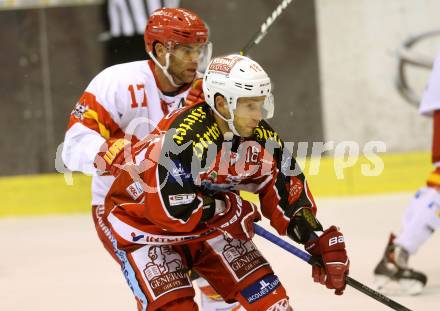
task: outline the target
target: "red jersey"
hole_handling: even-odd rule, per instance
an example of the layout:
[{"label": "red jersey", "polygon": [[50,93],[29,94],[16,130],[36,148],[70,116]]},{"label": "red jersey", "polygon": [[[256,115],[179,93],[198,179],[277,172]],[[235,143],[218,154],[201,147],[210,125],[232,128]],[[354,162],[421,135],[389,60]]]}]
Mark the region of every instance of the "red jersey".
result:
[{"label": "red jersey", "polygon": [[124,170],[116,179],[106,198],[106,216],[115,236],[122,245],[139,244],[152,244],[185,243],[189,241],[209,238],[220,233],[206,227],[205,222],[213,217],[215,206],[211,204],[204,204],[203,197],[214,196],[220,192],[244,190],[259,194],[262,214],[270,220],[271,224],[281,235],[285,235],[288,224],[294,212],[301,208],[310,208],[316,214],[316,207],[305,177],[277,134],[265,121],[261,121],[251,137],[245,138],[235,136],[228,141],[223,135],[213,116],[213,111],[205,102],[196,105],[179,109],[169,114],[159,123],[158,127],[141,149],[137,151],[138,174],[131,174]]}]

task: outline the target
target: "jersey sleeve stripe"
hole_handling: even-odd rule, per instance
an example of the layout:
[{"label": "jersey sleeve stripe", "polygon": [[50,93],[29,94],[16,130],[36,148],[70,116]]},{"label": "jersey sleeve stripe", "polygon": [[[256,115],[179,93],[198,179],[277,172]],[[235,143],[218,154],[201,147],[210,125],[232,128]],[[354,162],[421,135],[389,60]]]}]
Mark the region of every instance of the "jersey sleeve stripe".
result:
[{"label": "jersey sleeve stripe", "polygon": [[84,118],[95,120],[97,124],[99,129],[99,132],[107,141],[110,137],[110,132],[108,128],[102,123],[100,121],[97,112],[91,109],[88,109],[84,114]]},{"label": "jersey sleeve stripe", "polygon": [[76,123],[81,123],[87,127],[97,132],[107,140],[111,137],[115,137],[117,133],[121,133],[123,132],[118,124],[114,119],[106,108],[106,106],[99,103],[94,94],[88,92],[84,92],[71,114],[68,128],[72,127]]}]

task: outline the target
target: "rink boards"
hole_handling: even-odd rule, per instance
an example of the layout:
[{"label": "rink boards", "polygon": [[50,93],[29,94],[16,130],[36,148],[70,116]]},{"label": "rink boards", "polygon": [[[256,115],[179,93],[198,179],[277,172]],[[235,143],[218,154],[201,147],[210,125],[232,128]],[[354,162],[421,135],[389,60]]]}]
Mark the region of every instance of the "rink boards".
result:
[{"label": "rink boards", "polygon": [[[378,153],[384,169],[376,176],[364,176],[363,167],[374,169],[376,164],[363,156],[353,160],[351,165],[346,164],[344,168],[339,165],[345,163],[339,159],[329,156],[323,156],[319,159],[305,161],[297,158],[308,180],[308,184],[315,197],[329,197],[363,195],[398,192],[413,192],[425,183],[427,177],[432,169],[429,152],[413,152],[409,153]],[[64,173],[52,174],[6,177],[0,177],[0,186],[2,197],[2,205],[0,209],[0,218],[10,216],[60,214],[84,212],[89,211],[90,193],[90,177],[80,174]]]}]

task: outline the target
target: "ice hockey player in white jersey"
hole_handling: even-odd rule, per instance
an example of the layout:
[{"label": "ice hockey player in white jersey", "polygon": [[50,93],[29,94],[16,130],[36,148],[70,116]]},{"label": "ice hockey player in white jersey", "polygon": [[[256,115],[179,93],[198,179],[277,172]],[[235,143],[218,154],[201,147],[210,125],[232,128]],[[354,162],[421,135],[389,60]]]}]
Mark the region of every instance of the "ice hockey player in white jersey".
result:
[{"label": "ice hockey player in white jersey", "polygon": [[439,50],[428,85],[423,96],[419,112],[423,115],[433,117],[432,162],[434,167],[433,171],[427,180],[427,186],[418,190],[404,215],[400,232],[397,236],[391,235],[383,257],[374,270],[376,287],[385,294],[394,295],[415,295],[420,293],[423,289],[427,282],[427,276],[423,273],[409,268],[408,263],[409,257],[417,252],[420,246],[425,243],[435,230],[440,227],[440,52]]},{"label": "ice hockey player in white jersey", "polygon": [[[132,158],[126,157],[124,147],[133,144],[146,137],[156,126],[163,116],[189,102],[198,100],[193,96],[199,92],[195,86],[199,77],[197,68],[210,59],[211,45],[208,40],[208,30],[203,20],[190,10],[179,8],[163,8],[156,11],[150,16],[144,33],[145,47],[150,59],[115,65],[104,70],[91,81],[77,103],[71,114],[64,142],[62,157],[65,164],[71,171],[78,171],[92,175],[92,215],[99,238],[103,241],[108,240],[109,230],[102,221],[104,199],[121,166]],[[222,310],[231,310],[232,306],[220,301],[215,301],[215,305],[221,304]],[[206,311],[216,310],[209,306],[210,298],[205,296]],[[106,248],[113,255],[113,250]]]}]

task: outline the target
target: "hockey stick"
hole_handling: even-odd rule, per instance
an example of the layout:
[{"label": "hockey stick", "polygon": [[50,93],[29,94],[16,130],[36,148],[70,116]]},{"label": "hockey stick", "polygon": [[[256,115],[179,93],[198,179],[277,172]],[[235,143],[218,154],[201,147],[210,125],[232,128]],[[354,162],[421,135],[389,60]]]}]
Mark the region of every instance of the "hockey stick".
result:
[{"label": "hockey stick", "polygon": [[256,45],[260,43],[260,42],[264,37],[266,35],[269,28],[273,23],[286,8],[289,4],[297,1],[291,0],[283,0],[261,26],[259,31],[256,32],[251,39],[240,52],[240,55],[246,55],[251,48]]},{"label": "hockey stick", "polygon": [[[280,238],[277,236],[269,232],[260,226],[256,224],[254,224],[255,233],[260,236],[279,246],[289,252],[310,264],[314,264],[316,261],[312,257],[312,256]],[[348,276],[346,276],[346,283],[356,289],[376,300],[388,306],[394,310],[399,311],[411,311],[411,310],[391,299],[378,292],[363,284]]]}]

